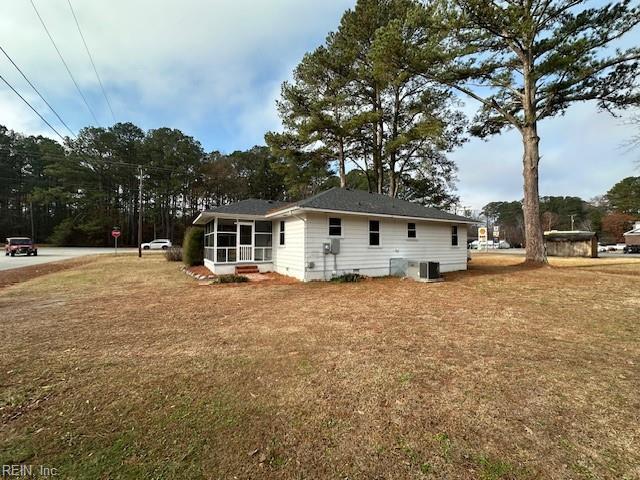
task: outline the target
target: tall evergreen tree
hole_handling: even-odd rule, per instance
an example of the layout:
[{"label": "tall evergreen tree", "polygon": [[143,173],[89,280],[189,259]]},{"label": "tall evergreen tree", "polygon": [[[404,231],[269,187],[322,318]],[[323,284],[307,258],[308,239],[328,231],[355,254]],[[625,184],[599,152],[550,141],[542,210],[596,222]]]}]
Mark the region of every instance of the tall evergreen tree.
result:
[{"label": "tall evergreen tree", "polygon": [[285,134],[269,134],[266,142],[282,150],[299,148],[298,158],[304,158],[304,152],[329,161],[337,159],[340,185],[347,185],[346,164],[361,170],[368,181],[368,190],[444,205],[452,201],[451,191],[455,177],[455,165],[444,155],[460,142],[463,117],[452,108],[451,96],[448,90],[412,70],[411,64],[388,61],[392,54],[404,59],[416,56],[419,45],[413,40],[417,36],[426,37],[426,11],[414,0],[359,0],[354,9],[344,13],[338,30],[328,36],[325,44],[306,56],[296,69],[293,84],[284,83],[279,107],[285,129]]},{"label": "tall evergreen tree", "polygon": [[530,264],[546,263],[541,223],[538,185],[540,156],[538,123],[543,119],[562,114],[572,103],[593,100],[606,110],[635,103],[639,100],[637,77],[640,66],[640,47],[614,50],[612,44],[633,29],[640,21],[640,10],[627,0],[604,5],[585,0],[500,0],[492,2],[481,0],[455,0],[436,4],[441,9],[443,24],[443,49],[451,56],[444,58],[439,74],[433,69],[433,48],[426,49],[424,74],[430,78],[438,78],[443,84],[459,91],[480,102],[481,108],[471,132],[479,136],[495,134],[512,127],[520,133],[523,145],[524,213],[526,236],[526,259]]}]

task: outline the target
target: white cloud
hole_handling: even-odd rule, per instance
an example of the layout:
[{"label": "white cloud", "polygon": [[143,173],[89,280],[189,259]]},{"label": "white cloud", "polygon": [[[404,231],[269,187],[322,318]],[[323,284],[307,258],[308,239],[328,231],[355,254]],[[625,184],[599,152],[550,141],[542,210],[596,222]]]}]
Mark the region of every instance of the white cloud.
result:
[{"label": "white cloud", "polygon": [[[639,174],[635,161],[640,156],[639,152],[629,152],[620,146],[633,135],[633,127],[625,123],[628,113],[619,118],[598,111],[595,104],[588,103],[572,106],[565,115],[542,121],[539,129],[541,141],[540,195],[575,195],[586,199],[603,194],[616,182],[627,176]],[[490,201],[503,200],[517,200],[522,198],[522,146],[519,132],[509,131],[497,136],[491,137],[486,141],[474,139],[452,155],[459,167],[459,192],[462,204],[480,208]]]},{"label": "white cloud", "polygon": [[[72,0],[79,20],[119,120],[132,120],[146,127],[191,125],[194,130],[202,126],[194,125],[216,114],[252,118],[253,108],[264,118],[264,83],[278,84],[289,75],[291,66],[298,62],[305,51],[321,43],[328,31],[336,27],[343,11],[353,4],[353,0],[325,2],[290,0],[184,0],[177,2],[110,0],[85,2]],[[11,2],[11,10],[3,12],[0,22],[5,48],[16,61],[77,129],[91,121],[88,112],[78,98],[70,108],[69,102],[77,93],[40,24],[29,2]],[[87,95],[101,122],[109,123],[108,111],[75,26],[66,0],[34,0],[69,65]],[[3,58],[0,67],[7,72],[12,68]]]}]

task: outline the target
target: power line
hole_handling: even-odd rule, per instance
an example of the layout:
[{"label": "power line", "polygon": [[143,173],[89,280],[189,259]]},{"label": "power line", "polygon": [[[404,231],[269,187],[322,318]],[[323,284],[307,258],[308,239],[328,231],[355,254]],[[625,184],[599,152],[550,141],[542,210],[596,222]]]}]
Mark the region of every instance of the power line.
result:
[{"label": "power line", "polygon": [[[70,152],[67,156],[63,153],[51,152],[43,152],[40,150],[25,148],[16,148],[17,151],[21,152],[46,156],[61,160],[70,158],[70,156],[74,156],[82,160],[88,161],[89,160],[102,162],[118,166],[125,166],[138,169],[140,164],[114,160],[100,157],[93,157],[88,154],[79,154],[75,152]],[[147,165],[143,165],[143,168],[147,170],[153,170],[176,174],[184,173],[171,168]],[[12,148],[7,145],[0,145],[0,150],[9,150]],[[202,179],[206,177],[199,175],[194,178]]]},{"label": "power line", "polygon": [[101,79],[83,34],[74,10],[72,5],[71,0],[67,0],[73,17],[84,46],[92,65],[94,71],[97,78],[104,97],[111,113],[112,118],[115,124],[116,121],[114,113],[110,102],[107,95]]},{"label": "power line", "polygon": [[32,111],[45,123],[60,137],[63,142],[65,142],[65,138],[41,115],[14,87],[0,74],[0,79],[26,104],[27,104]]},{"label": "power line", "polygon": [[47,101],[43,96],[28,78],[25,74],[8,54],[1,45],[0,49],[2,52],[18,71],[22,76],[25,80],[32,88],[42,100],[56,116],[61,123],[63,124],[70,133],[73,138],[77,137],[74,133],[57,112]]},{"label": "power line", "polygon": [[99,123],[93,111],[89,105],[76,80],[66,62],[53,38],[46,25],[43,19],[40,15],[37,9],[33,0],[30,0],[31,4],[43,27],[45,31],[67,71],[75,86],[83,101],[93,118],[97,126]]}]

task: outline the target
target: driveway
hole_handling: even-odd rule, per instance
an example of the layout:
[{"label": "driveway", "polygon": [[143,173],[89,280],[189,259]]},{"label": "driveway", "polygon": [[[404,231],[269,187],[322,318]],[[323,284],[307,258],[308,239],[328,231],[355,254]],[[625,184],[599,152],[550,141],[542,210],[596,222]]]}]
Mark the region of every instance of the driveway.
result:
[{"label": "driveway", "polygon": [[[15,257],[0,255],[0,271],[52,262],[80,257],[88,255],[101,254],[114,254],[114,248],[76,247],[39,247],[37,256],[33,256],[19,255]],[[137,248],[118,248],[118,254],[122,253],[137,252]]]}]

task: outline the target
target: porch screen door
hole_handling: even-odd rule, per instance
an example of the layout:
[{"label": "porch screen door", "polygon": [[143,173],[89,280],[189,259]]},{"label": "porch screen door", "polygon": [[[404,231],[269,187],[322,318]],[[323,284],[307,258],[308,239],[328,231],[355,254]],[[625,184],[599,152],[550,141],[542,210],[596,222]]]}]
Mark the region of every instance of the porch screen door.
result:
[{"label": "porch screen door", "polygon": [[253,224],[245,224],[239,223],[238,248],[239,253],[238,258],[238,262],[249,262],[253,261]]}]

